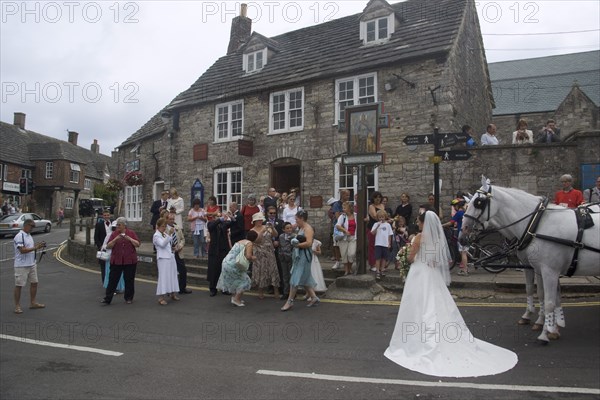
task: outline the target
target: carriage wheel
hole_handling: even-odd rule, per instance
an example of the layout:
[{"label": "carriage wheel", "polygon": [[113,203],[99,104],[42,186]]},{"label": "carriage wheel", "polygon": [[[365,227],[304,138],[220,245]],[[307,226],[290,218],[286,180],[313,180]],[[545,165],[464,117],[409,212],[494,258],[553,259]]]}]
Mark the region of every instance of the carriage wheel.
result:
[{"label": "carriage wheel", "polygon": [[[480,257],[488,257],[495,254],[499,253],[503,251],[502,247],[498,245],[490,243],[485,245],[481,247],[481,252]],[[498,267],[486,266],[486,264],[482,264],[482,267],[487,271],[491,273],[500,273],[504,271],[507,267]],[[497,264],[508,264],[508,257],[504,257],[493,261]]]}]

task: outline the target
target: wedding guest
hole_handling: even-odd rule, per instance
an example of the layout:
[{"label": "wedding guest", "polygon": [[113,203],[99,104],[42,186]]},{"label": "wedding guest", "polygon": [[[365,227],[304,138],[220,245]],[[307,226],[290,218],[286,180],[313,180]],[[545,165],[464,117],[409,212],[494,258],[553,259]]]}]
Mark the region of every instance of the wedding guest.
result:
[{"label": "wedding guest", "polygon": [[527,129],[528,125],[525,119],[520,119],[517,124],[517,130],[513,133],[512,140],[512,144],[533,144],[534,142],[533,136],[533,132]]},{"label": "wedding guest", "polygon": [[283,212],[283,221],[291,223],[294,231],[296,228],[296,218],[295,218],[297,213],[300,209],[296,204],[295,196],[291,193],[288,197],[288,203]]},{"label": "wedding guest", "polygon": [[156,223],[156,230],[153,236],[153,243],[157,251],[157,262],[158,274],[156,295],[159,296],[158,301],[159,305],[167,305],[166,297],[171,297],[175,302],[180,300],[176,293],[180,291],[177,275],[177,266],[173,249],[172,236],[166,234],[167,220],[160,218]]},{"label": "wedding guest", "polygon": [[588,203],[593,203],[600,202],[600,176],[596,178],[596,185],[587,189],[584,190],[583,195],[584,201]]},{"label": "wedding guest", "polygon": [[187,289],[187,269],[183,254],[183,249],[185,245],[185,236],[182,227],[175,222],[176,216],[175,212],[172,210],[166,215],[167,223],[167,227],[165,233],[171,237],[174,255],[177,267],[178,276],[179,292],[181,294],[189,294],[193,292],[189,289]]},{"label": "wedding guest", "polygon": [[556,122],[552,119],[548,119],[546,125],[538,134],[536,138],[536,143],[546,143],[559,142],[561,141],[560,134],[560,129],[556,127]]},{"label": "wedding guest", "polygon": [[208,252],[208,261],[207,280],[209,283],[209,289],[210,297],[216,296],[217,292],[217,285],[222,269],[222,264],[224,259],[230,251],[228,232],[231,222],[228,215],[226,213],[225,215],[214,219],[207,223],[207,227],[210,237]]},{"label": "wedding guest", "polygon": [[377,273],[376,278],[378,281],[383,276],[385,276],[384,268],[387,263],[389,252],[392,246],[392,238],[393,234],[391,226],[387,221],[387,213],[383,210],[378,210],[377,213],[378,222],[373,225],[371,232],[375,238],[374,242]]},{"label": "wedding guest", "polygon": [[241,212],[244,222],[244,229],[246,233],[253,228],[252,219],[253,215],[261,211],[256,202],[256,196],[253,194],[249,194],[247,198],[247,204],[243,206]]},{"label": "wedding guest", "polygon": [[116,219],[116,230],[111,234],[107,244],[107,248],[112,250],[110,261],[111,269],[110,268],[109,282],[104,299],[101,302],[105,304],[110,304],[122,273],[124,277],[125,289],[124,299],[127,304],[132,304],[135,292],[135,277],[137,265],[137,253],[136,249],[141,245],[136,233],[127,227],[127,221],[123,216]]},{"label": "wedding guest", "polygon": [[578,190],[573,188],[573,180],[572,176],[568,174],[565,174],[560,177],[560,182],[562,186],[562,189],[556,192],[554,200],[555,204],[570,208],[575,208],[582,204],[584,201],[582,192]]},{"label": "wedding guest", "polygon": [[177,190],[174,188],[170,188],[170,197],[167,203],[167,208],[169,211],[174,210],[175,212],[175,222],[179,227],[183,227],[183,219],[182,215],[184,211],[184,202],[183,198],[179,196]]},{"label": "wedding guest", "polygon": [[356,215],[354,211],[354,208],[349,201],[345,201],[342,205],[343,213],[338,217],[336,226],[338,230],[346,234],[344,240],[337,241],[340,248],[341,261],[344,265],[345,271],[344,275],[348,275],[352,273],[352,264],[354,263],[356,255],[357,224]]},{"label": "wedding guest", "polygon": [[306,307],[312,307],[318,305],[320,301],[313,288],[317,285],[311,275],[312,250],[312,246],[314,235],[314,229],[307,223],[308,213],[303,210],[297,212],[296,223],[299,229],[297,237],[292,239],[291,243],[294,248],[293,253],[293,263],[292,272],[290,280],[290,291],[287,302],[281,309],[281,311],[287,311],[293,306],[298,286],[304,286],[310,300]]},{"label": "wedding guest", "polygon": [[201,202],[200,199],[194,199],[192,208],[188,213],[188,220],[190,223],[190,231],[192,235],[194,249],[193,252],[195,258],[205,258],[207,254],[205,235],[205,227],[207,220],[206,215],[206,211],[200,207]]},{"label": "wedding guest", "polygon": [[375,253],[375,236],[372,232],[372,228],[374,224],[378,221],[377,212],[381,210],[385,211],[384,206],[382,203],[383,195],[378,191],[374,191],[371,197],[371,203],[368,207],[368,216],[364,219],[367,224],[368,252],[368,263],[371,268],[371,272],[377,272]]},{"label": "wedding guest", "polygon": [[210,196],[207,201],[206,214],[207,221],[211,221],[216,219],[216,218],[220,217],[221,212],[221,208],[217,205],[217,200],[215,196]]},{"label": "wedding guest", "polygon": [[231,222],[230,229],[230,235],[231,245],[245,238],[244,221],[243,217],[238,207],[238,203],[234,201],[230,203],[228,211],[228,216]]},{"label": "wedding guest", "polygon": [[410,196],[406,193],[402,193],[400,197],[401,203],[396,209],[393,215],[394,217],[401,216],[407,221],[412,221],[412,206],[410,203]]},{"label": "wedding guest", "polygon": [[283,227],[283,233],[279,235],[278,244],[279,242],[279,257],[281,265],[281,275],[283,284],[282,299],[286,299],[289,295],[291,270],[292,266],[292,252],[293,248],[291,244],[291,240],[293,237],[292,225],[288,222],[284,222]]},{"label": "wedding guest", "polygon": [[[321,265],[318,256],[321,255],[321,247],[322,243],[317,239],[313,239],[313,244],[312,249],[313,255],[311,263],[311,275],[315,281],[316,284],[314,288],[315,292],[325,292],[327,289]],[[311,300],[308,296],[306,300],[310,301]]]},{"label": "wedding guest", "polygon": [[[94,229],[94,242],[96,247],[98,251],[100,251],[105,241],[106,236],[110,236],[113,231],[111,228],[111,215],[109,210],[105,209],[102,214],[102,217],[98,219]],[[101,272],[101,276],[102,284],[104,284],[105,278],[105,269],[106,265],[104,260],[98,260]]]},{"label": "wedding guest", "polygon": [[217,289],[234,294],[231,298],[231,303],[236,306],[241,307],[245,306],[245,302],[241,298],[244,292],[251,288],[251,280],[245,268],[241,269],[236,263],[236,259],[240,252],[244,252],[246,259],[251,262],[257,260],[253,253],[253,244],[259,235],[253,230],[248,232],[246,239],[242,239],[236,242],[223,261],[222,266],[222,270],[217,285]]},{"label": "wedding guest", "polygon": [[161,198],[153,202],[150,211],[152,215],[150,222],[154,231],[156,228],[156,223],[160,217],[163,210],[168,210],[169,191],[161,191]]},{"label": "wedding guest", "polygon": [[[107,244],[110,238],[110,235],[107,235],[103,243],[101,250],[105,251],[107,255],[107,259],[105,261],[105,279],[102,286],[106,289],[109,283],[110,269],[110,256],[112,253],[112,249],[107,249]],[[116,289],[116,294],[123,293],[124,289],[124,278],[122,273]],[[111,233],[116,230],[116,221],[111,222]]]},{"label": "wedding guest", "polygon": [[271,285],[274,287],[274,296],[279,299],[279,286],[280,280],[274,250],[273,239],[277,234],[275,228],[271,226],[263,225],[264,219],[264,214],[260,212],[253,215],[252,219],[253,225],[252,231],[256,232],[258,237],[254,243],[254,255],[257,259],[253,262],[252,269],[252,282],[253,286],[258,288],[258,299],[264,299],[264,290]]}]

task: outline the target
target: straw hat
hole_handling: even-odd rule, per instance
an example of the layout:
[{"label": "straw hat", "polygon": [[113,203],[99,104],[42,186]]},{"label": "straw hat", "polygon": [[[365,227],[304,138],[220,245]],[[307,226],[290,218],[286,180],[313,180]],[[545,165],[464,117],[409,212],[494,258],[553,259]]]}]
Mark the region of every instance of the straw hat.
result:
[{"label": "straw hat", "polygon": [[258,212],[252,215],[252,223],[253,223],[258,220],[265,221],[265,218],[262,212]]}]

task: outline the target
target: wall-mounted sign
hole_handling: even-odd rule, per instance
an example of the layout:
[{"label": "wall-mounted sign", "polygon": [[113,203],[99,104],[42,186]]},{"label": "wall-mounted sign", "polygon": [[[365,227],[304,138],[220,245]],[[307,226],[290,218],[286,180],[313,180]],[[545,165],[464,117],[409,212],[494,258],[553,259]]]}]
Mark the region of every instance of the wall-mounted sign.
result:
[{"label": "wall-mounted sign", "polygon": [[249,140],[238,140],[238,155],[246,156],[251,157],[253,156],[253,142]]},{"label": "wall-mounted sign", "polygon": [[207,160],[208,158],[208,146],[207,142],[202,144],[198,144],[194,145],[193,150],[193,160],[196,161],[200,161]]},{"label": "wall-mounted sign", "polygon": [[139,171],[140,169],[140,161],[141,160],[137,159],[126,163],[125,166],[125,171],[126,173],[134,171]]}]

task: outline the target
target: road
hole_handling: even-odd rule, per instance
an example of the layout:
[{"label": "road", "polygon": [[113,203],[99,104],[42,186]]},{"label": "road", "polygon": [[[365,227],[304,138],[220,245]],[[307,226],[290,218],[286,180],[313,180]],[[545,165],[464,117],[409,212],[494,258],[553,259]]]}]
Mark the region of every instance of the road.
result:
[{"label": "road", "polygon": [[[514,323],[522,311],[521,304],[459,304],[460,310],[475,336],[512,350],[518,354],[519,362],[514,369],[496,376],[458,379],[429,377],[397,366],[383,356],[395,323],[397,305],[353,304],[326,302],[311,310],[298,301],[291,312],[279,312],[282,302],[269,298],[262,300],[246,295],[247,308],[232,307],[227,296],[209,297],[206,291],[198,289],[178,302],[163,306],[156,304],[155,283],[143,280],[137,282],[134,304],[127,305],[117,296],[109,307],[98,304],[103,294],[99,275],[62,263],[47,253],[39,268],[40,286],[38,300],[48,306],[42,310],[25,310],[20,316],[12,312],[12,262],[3,261],[0,269],[1,285],[0,396],[4,399],[98,399],[107,398],[156,399],[171,398],[267,399],[290,398],[315,399],[382,399],[386,398],[511,399],[597,399],[600,395],[599,299],[573,300],[566,306],[567,325],[559,341],[543,347],[535,342],[537,334]],[[35,235],[35,239],[58,244],[66,229],[53,231],[45,237]],[[38,342],[25,344],[24,337]]]}]

